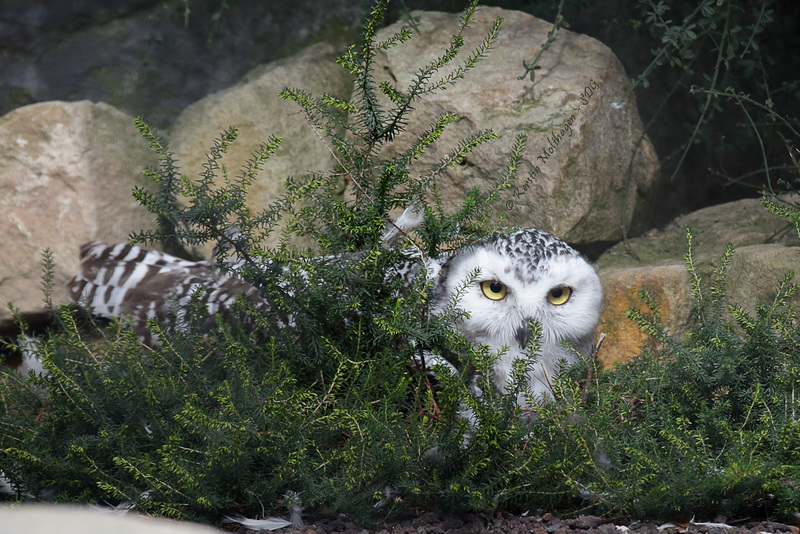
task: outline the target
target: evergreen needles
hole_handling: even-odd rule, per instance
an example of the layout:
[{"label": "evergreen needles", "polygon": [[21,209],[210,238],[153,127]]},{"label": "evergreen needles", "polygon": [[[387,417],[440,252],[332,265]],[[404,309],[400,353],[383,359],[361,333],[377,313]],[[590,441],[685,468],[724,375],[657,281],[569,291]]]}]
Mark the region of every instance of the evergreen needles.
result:
[{"label": "evergreen needles", "polygon": [[[481,45],[456,66],[475,4],[468,8],[449,48],[438,58],[421,69],[410,87],[401,89],[373,82],[374,53],[412,37],[407,30],[381,44],[373,40],[388,3],[380,0],[365,24],[363,46],[348,50],[339,62],[353,74],[357,94],[349,103],[333,95],[314,96],[286,88],[280,95],[297,103],[339,164],[330,173],[286,179],[287,193],[263,211],[255,212],[244,202],[250,185],[282,140],[269,138],[236,177],[219,162],[239,134],[228,127],[214,142],[198,179],[183,175],[164,141],[140,119],[136,125],[162,159],[158,170],[145,171],[157,188],[134,190],[134,196],[158,218],[158,230],[134,234],[133,241],[159,242],[174,249],[212,241],[220,269],[236,268],[269,299],[269,310],[255,310],[242,300],[236,313],[217,318],[218,329],[208,331],[202,290],[196,293],[184,327],[170,332],[151,322],[160,344],[148,350],[121,320],[97,331],[69,307],[55,310],[56,326],[38,349],[47,373],[23,379],[10,372],[0,375],[0,468],[21,498],[127,503],[152,513],[217,520],[227,514],[283,513],[286,495],[296,495],[292,505],[313,513],[327,508],[369,521],[379,519],[407,506],[422,506],[433,498],[453,507],[485,507],[503,488],[495,468],[519,456],[525,429],[518,421],[516,403],[488,391],[484,403],[467,387],[471,374],[443,375],[444,386],[437,386],[424,371],[427,351],[464,359],[464,369],[479,368],[486,388],[493,355],[471,348],[451,330],[457,303],[442,315],[431,317],[425,275],[408,288],[393,274],[407,264],[483,237],[494,229],[489,210],[499,191],[513,181],[524,138],[519,138],[506,178],[488,191],[474,189],[455,213],[446,213],[437,196],[436,181],[442,171],[496,136],[485,130],[464,139],[431,168],[412,173],[408,163],[418,159],[458,117],[448,114],[435,119],[428,132],[390,160],[377,159],[377,147],[394,140],[408,120],[416,100],[459,81],[488,50],[499,29],[498,20]],[[481,455],[479,462],[461,449],[469,426],[455,415],[463,404],[472,406],[481,425],[469,450]],[[409,217],[422,220],[417,229],[395,226],[390,244],[384,231],[394,218],[389,212],[410,206]],[[344,174],[355,190],[351,201],[333,193]],[[282,222],[282,245],[270,250],[262,242]],[[305,251],[289,245],[291,236],[307,237],[316,247]],[[495,436],[496,422],[505,429]],[[436,458],[449,458],[443,467]]]},{"label": "evergreen needles", "polygon": [[[470,190],[459,209],[448,213],[439,201],[436,181],[442,171],[495,137],[491,131],[475,132],[429,168],[416,173],[409,168],[457,117],[446,113],[390,160],[378,159],[378,147],[397,140],[417,100],[458,82],[490,48],[500,21],[457,66],[475,4],[467,9],[449,47],[402,88],[374,83],[374,53],[412,38],[407,29],[378,44],[374,39],[389,0],[380,0],[365,23],[363,46],[348,49],[338,62],[354,76],[355,95],[349,102],[332,95],[313,96],[287,87],[280,96],[297,103],[339,164],[328,173],[287,179],[287,193],[257,214],[245,202],[248,187],[281,144],[279,137],[268,139],[239,174],[231,178],[219,161],[238,135],[234,127],[220,133],[197,180],[182,175],[166,144],[141,120],[136,124],[161,158],[160,169],[148,172],[157,190],[136,189],[135,196],[158,218],[158,231],[135,234],[136,241],[161,241],[175,247],[211,242],[222,270],[236,263],[269,301],[269,310],[255,310],[242,300],[237,311],[207,329],[202,290],[197,293],[184,328],[166,332],[153,322],[160,344],[146,349],[122,320],[98,329],[80,313],[66,307],[53,310],[56,323],[37,348],[47,373],[25,377],[0,370],[0,469],[21,499],[130,503],[150,513],[218,521],[224,516],[324,512],[344,513],[364,521],[378,521],[407,509],[587,511],[660,517],[729,512],[789,513],[800,507],[800,326],[787,300],[798,291],[788,275],[774,301],[752,316],[726,302],[724,282],[733,251],[726,252],[708,290],[695,268],[691,232],[686,260],[697,310],[695,330],[684,339],[673,339],[660,322],[656,303],[644,293],[645,310],[631,310],[630,315],[653,339],[653,347],[621,369],[602,371],[586,361],[552,376],[556,399],[534,412],[520,410],[516,397],[526,395],[525,369],[536,362],[536,342],[515,366],[508,395],[495,390],[489,377],[498,354],[466,342],[451,326],[460,313],[457,298],[441,315],[431,316],[425,275],[409,289],[393,276],[402,266],[479,240],[499,224],[489,214],[498,192],[514,182],[526,138],[517,138],[505,176],[487,190]],[[415,229],[393,223],[391,213],[407,208],[422,221]],[[283,244],[270,250],[262,242],[283,221]],[[342,175],[352,184],[353,196],[345,200],[334,193]],[[316,250],[290,247],[290,235],[310,238]],[[461,363],[459,370],[427,358],[434,353]],[[45,261],[45,289],[52,286],[52,259]]]},{"label": "evergreen needles", "polygon": [[630,316],[657,341],[634,361],[611,372],[601,373],[591,388],[586,405],[580,408],[582,437],[598,444],[591,467],[603,468],[574,478],[576,486],[585,492],[592,506],[621,513],[672,518],[761,515],[784,515],[796,510],[799,497],[800,464],[797,460],[800,372],[800,346],[797,342],[800,332],[795,311],[786,304],[799,291],[790,272],[779,284],[774,302],[759,306],[754,317],[726,301],[725,284],[726,271],[734,256],[730,245],[715,270],[709,286],[696,272],[692,229],[688,228],[686,261],[697,309],[695,329],[681,340],[667,334],[654,310],[630,310]]}]

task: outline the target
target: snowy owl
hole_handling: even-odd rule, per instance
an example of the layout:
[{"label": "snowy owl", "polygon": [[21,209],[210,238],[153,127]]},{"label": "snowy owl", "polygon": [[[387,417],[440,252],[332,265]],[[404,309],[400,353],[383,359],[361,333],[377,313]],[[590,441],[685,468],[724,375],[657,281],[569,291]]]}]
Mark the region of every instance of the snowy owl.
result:
[{"label": "snowy owl", "polygon": [[[473,344],[486,344],[491,350],[502,353],[493,370],[493,382],[503,392],[509,378],[514,359],[524,355],[531,336],[530,323],[541,325],[540,355],[529,375],[531,391],[536,398],[547,394],[551,377],[562,358],[572,364],[580,353],[587,355],[591,350],[601,307],[601,285],[595,270],[582,255],[556,237],[537,229],[520,229],[515,231],[494,234],[481,242],[434,261],[411,261],[396,273],[409,286],[417,275],[429,276],[432,294],[431,311],[435,314],[447,309],[455,294],[459,293],[456,306],[465,313],[454,326]],[[210,261],[193,262],[126,244],[109,245],[92,241],[81,248],[81,270],[68,284],[72,303],[88,307],[94,314],[108,318],[129,317],[133,327],[145,342],[155,342],[146,325],[148,319],[182,318],[194,292],[201,287],[206,291],[209,325],[213,324],[214,315],[229,309],[241,294],[251,305],[266,310],[269,306],[255,286],[231,273],[222,272]]]},{"label": "snowy owl", "polygon": [[529,371],[529,386],[534,397],[541,397],[550,390],[550,379],[558,367],[559,359],[573,364],[579,354],[589,355],[594,344],[595,331],[600,317],[602,294],[601,283],[594,269],[582,255],[561,240],[543,231],[527,228],[508,233],[496,233],[475,247],[468,248],[449,257],[441,267],[433,293],[434,311],[443,309],[460,284],[478,270],[473,282],[461,291],[458,306],[468,314],[456,324],[462,334],[474,344],[484,344],[494,351],[502,353],[493,370],[493,380],[498,390],[503,391],[510,377],[513,361],[524,355],[532,334],[531,323],[537,323],[541,326],[540,353],[534,368]]}]

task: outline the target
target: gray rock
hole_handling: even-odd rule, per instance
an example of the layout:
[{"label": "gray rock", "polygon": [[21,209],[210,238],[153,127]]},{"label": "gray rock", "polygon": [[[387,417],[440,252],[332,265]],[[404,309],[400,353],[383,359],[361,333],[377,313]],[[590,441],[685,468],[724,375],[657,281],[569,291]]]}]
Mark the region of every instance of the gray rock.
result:
[{"label": "gray rock", "polygon": [[95,238],[114,242],[125,241],[131,232],[153,227],[155,219],[130,195],[134,186],[146,184],[141,169],[158,164],[156,157],[134,126],[132,118],[107,105],[83,101],[74,103],[50,102],[19,108],[0,118],[0,244],[4,252],[0,257],[0,330],[11,327],[11,315],[5,304],[12,300],[28,317],[46,312],[41,290],[43,249],[51,248],[56,265],[53,300],[56,305],[67,301],[63,283],[77,271],[79,246]]},{"label": "gray rock", "polygon": [[581,515],[576,518],[571,520],[570,523],[571,528],[588,529],[595,528],[602,524],[604,520],[600,517],[589,515]]},{"label": "gray rock", "polygon": [[[527,134],[528,144],[516,189],[501,196],[507,223],[545,229],[574,244],[620,239],[623,228],[631,229],[634,212],[647,206],[647,197],[659,174],[659,164],[650,142],[643,135],[632,94],[620,110],[611,105],[625,95],[629,85],[622,65],[608,48],[592,38],[561,29],[553,45],[541,57],[534,81],[518,78],[524,71],[522,64],[535,58],[553,25],[522,12],[481,7],[467,30],[464,56],[477,47],[498,17],[503,19],[502,28],[488,56],[455,85],[414,102],[415,110],[409,119],[407,131],[383,151],[384,157],[396,154],[430,127],[433,120],[444,113],[455,112],[461,120],[449,126],[444,136],[419,160],[418,173],[448,153],[461,139],[489,127],[501,137],[470,154],[462,164],[449,170],[439,183],[445,204],[453,209],[462,202],[466,191],[478,185],[485,191],[506,174],[507,159],[517,134]],[[375,71],[376,81],[387,81],[405,91],[421,68],[443,53],[458,28],[459,15],[434,12],[414,12],[419,30],[410,41],[378,54]],[[401,28],[400,22],[378,32],[377,41],[385,40]],[[440,79],[463,62],[461,58],[433,78]],[[639,149],[628,172],[635,145]]]},{"label": "gray rock", "polygon": [[[691,226],[693,230],[696,252],[703,256],[720,256],[729,242],[738,247],[761,244],[782,244],[788,246],[800,246],[797,234],[786,219],[773,215],[764,208],[759,199],[743,199],[737,201],[704,208],[677,218],[660,231],[649,232],[646,236],[619,243],[604,253],[596,262],[598,269],[630,268],[669,262],[681,262],[686,250],[685,226]],[[798,200],[799,197],[787,197],[786,200]]]},{"label": "gray rock", "polygon": [[[185,109],[175,123],[171,137],[171,145],[183,173],[195,179],[202,171],[205,157],[219,133],[230,125],[239,129],[239,137],[222,160],[230,176],[235,177],[259,145],[273,135],[284,139],[279,151],[268,161],[258,179],[249,190],[248,205],[256,211],[267,207],[285,192],[284,183],[287,177],[298,177],[307,173],[329,171],[336,163],[332,154],[314,131],[295,102],[282,100],[277,93],[285,87],[301,88],[316,96],[326,92],[347,100],[352,89],[350,74],[335,63],[336,51],[331,45],[319,43],[291,57],[256,68],[235,86],[210,95]],[[266,244],[277,244],[280,235],[276,232]]]},{"label": "gray rock", "polygon": [[[706,293],[728,242],[735,246],[725,285],[728,303],[741,307],[752,315],[758,305],[772,303],[779,284],[789,271],[800,271],[800,243],[794,230],[787,228],[787,221],[767,212],[758,199],[747,199],[700,210],[677,219],[664,230],[647,237],[636,238],[615,246],[598,259],[597,264],[604,291],[603,313],[599,329],[607,335],[599,358],[607,365],[625,361],[638,354],[648,338],[625,314],[629,307],[645,308],[637,293],[644,288],[658,301],[662,321],[672,335],[680,336],[693,326],[694,303],[689,278],[683,258],[686,248],[685,224],[692,225],[695,236],[694,250],[696,269],[703,279]],[[800,306],[800,296],[795,296],[790,305]]]}]

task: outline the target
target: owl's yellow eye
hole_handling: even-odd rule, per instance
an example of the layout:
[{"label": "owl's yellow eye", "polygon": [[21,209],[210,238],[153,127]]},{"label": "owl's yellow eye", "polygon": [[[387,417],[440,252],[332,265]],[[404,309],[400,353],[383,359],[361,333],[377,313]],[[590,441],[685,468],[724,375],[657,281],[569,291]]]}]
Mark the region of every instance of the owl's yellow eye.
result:
[{"label": "owl's yellow eye", "polygon": [[572,289],[567,286],[558,286],[551,288],[547,295],[547,298],[550,303],[554,305],[562,305],[566,303],[570,298],[572,293]]},{"label": "owl's yellow eye", "polygon": [[507,288],[505,284],[495,280],[488,280],[480,283],[480,286],[484,295],[491,300],[501,300],[506,296]]}]

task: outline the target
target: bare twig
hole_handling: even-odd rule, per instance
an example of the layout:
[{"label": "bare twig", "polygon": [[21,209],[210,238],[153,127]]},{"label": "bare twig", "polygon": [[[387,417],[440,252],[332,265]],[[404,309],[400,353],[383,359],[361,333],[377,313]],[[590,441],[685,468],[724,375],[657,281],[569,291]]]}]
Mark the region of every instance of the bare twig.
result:
[{"label": "bare twig", "polygon": [[598,355],[607,333],[602,332],[593,348],[589,358],[590,362],[587,377],[585,381],[583,393],[581,399],[582,403],[585,403],[588,393],[590,384],[593,378],[593,369],[598,359]]}]

